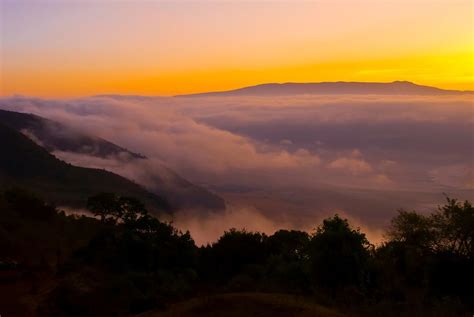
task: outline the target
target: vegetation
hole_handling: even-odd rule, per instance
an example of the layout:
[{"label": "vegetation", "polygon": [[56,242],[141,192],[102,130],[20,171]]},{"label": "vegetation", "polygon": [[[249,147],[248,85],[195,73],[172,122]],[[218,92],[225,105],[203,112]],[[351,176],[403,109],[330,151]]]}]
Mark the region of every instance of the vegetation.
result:
[{"label": "vegetation", "polygon": [[58,122],[46,119],[32,114],[9,111],[0,109],[0,123],[16,131],[28,131],[34,135],[45,149],[50,152],[57,150],[61,151],[88,154],[93,154],[97,156],[105,158],[109,156],[117,155],[121,153],[125,153],[133,159],[145,159],[143,155],[136,153],[130,151],[100,138],[89,136]]},{"label": "vegetation", "polygon": [[67,215],[26,191],[13,188],[0,194],[0,298],[6,303],[0,303],[5,315],[26,316],[126,316],[136,314],[147,316],[239,316],[337,316],[348,315],[371,316],[449,316],[467,314],[474,308],[473,269],[474,208],[470,203],[450,199],[431,215],[402,211],[393,219],[385,242],[377,247],[371,245],[362,232],[337,215],[327,219],[310,234],[293,230],[280,230],[269,236],[262,233],[233,229],[228,231],[214,244],[197,247],[188,232],[180,232],[171,225],[150,216],[143,204],[134,198],[117,194],[104,193],[91,196],[87,205],[96,218]]},{"label": "vegetation", "polygon": [[[70,166],[65,170],[65,164],[61,164],[51,155],[46,155],[45,152],[53,153],[57,151],[71,153],[79,157],[93,157],[108,160],[118,160],[123,163],[132,164],[142,164],[148,159],[141,154],[132,152],[106,140],[83,133],[64,124],[31,114],[0,110],[0,147],[5,148],[9,147],[8,159],[9,165],[0,166],[0,188],[5,184],[15,184],[35,191],[43,197],[57,202],[64,206],[85,207],[85,201],[87,197],[101,191],[116,192],[137,197],[147,205],[151,211],[174,209],[200,209],[204,211],[217,211],[225,209],[225,201],[217,195],[188,181],[164,165],[160,166],[162,170],[151,174],[152,181],[159,190],[159,196],[148,193],[137,185],[117,175],[102,170],[81,168]],[[44,165],[46,161],[50,161],[49,170],[28,169],[28,166]],[[68,173],[68,177],[53,178],[54,167],[58,169],[58,174]],[[10,177],[2,179],[2,174],[10,173],[17,170],[17,174],[9,175]],[[25,166],[30,173],[18,174],[18,170],[22,171]],[[26,139],[22,147],[17,146],[20,139]],[[38,153],[38,157],[30,156],[34,152]],[[21,159],[12,161],[12,157]],[[32,165],[20,165],[25,162]]]},{"label": "vegetation", "polygon": [[311,300],[300,296],[285,294],[263,293],[227,293],[195,298],[172,305],[165,311],[154,311],[145,313],[138,315],[141,317],[204,317],[210,316],[217,317],[260,317],[264,316],[291,317],[342,317],[346,315],[317,304]]},{"label": "vegetation", "polygon": [[137,197],[153,211],[157,212],[170,211],[171,209],[167,201],[163,198],[149,192],[138,185],[120,176],[104,170],[88,168],[76,167],[58,159],[52,155],[48,151],[20,133],[0,123],[0,148],[5,149],[0,156],[0,189],[15,186],[26,188],[40,195],[49,201],[53,201],[60,205],[85,208],[87,198],[99,192],[116,192],[122,195]]}]

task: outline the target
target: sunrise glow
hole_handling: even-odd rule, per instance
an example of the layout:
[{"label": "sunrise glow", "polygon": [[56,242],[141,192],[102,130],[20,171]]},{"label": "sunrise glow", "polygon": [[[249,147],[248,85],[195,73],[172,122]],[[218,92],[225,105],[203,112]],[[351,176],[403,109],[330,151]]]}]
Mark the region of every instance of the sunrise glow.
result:
[{"label": "sunrise glow", "polygon": [[97,1],[13,1],[1,1],[0,95],[19,94],[37,96],[77,96],[104,93],[166,95],[228,89],[268,82],[371,81],[385,82],[403,80],[444,88],[465,90],[474,88],[473,58],[474,54],[472,2],[468,0],[438,1],[367,1],[347,0],[306,2],[298,1],[271,2],[263,1],[244,1],[222,2],[218,1],[182,2],[141,1],[133,2]]}]

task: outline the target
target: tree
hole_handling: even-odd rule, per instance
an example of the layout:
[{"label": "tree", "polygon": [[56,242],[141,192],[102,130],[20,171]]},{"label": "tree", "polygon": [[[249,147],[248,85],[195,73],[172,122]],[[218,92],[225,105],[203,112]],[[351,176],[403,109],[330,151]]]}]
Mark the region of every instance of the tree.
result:
[{"label": "tree", "polygon": [[443,206],[439,206],[437,212],[433,214],[430,218],[436,238],[436,242],[435,243],[438,250],[451,252],[463,256],[474,259],[474,208],[469,201],[462,203],[454,199],[447,198],[447,203]]},{"label": "tree", "polygon": [[267,238],[264,234],[256,232],[251,232],[244,230],[231,229],[230,231],[226,231],[223,236],[221,236],[217,242],[212,245],[212,257],[211,262],[214,262],[213,269],[218,278],[226,279],[241,273],[246,268],[257,265],[262,264],[267,256],[267,253],[264,242]]},{"label": "tree", "polygon": [[121,219],[126,226],[134,226],[139,218],[147,216],[147,211],[144,204],[138,200],[134,198],[130,197],[120,197],[118,200],[118,205],[120,210],[119,214]]},{"label": "tree", "polygon": [[25,190],[18,188],[14,188],[5,191],[3,195],[10,208],[16,212],[23,217],[39,220],[49,220],[57,214],[57,210],[54,205],[51,205],[46,203],[34,194]]},{"label": "tree", "polygon": [[463,203],[448,197],[445,205],[439,206],[437,211],[427,216],[421,215],[415,211],[409,212],[402,210],[392,221],[387,235],[389,239],[377,250],[376,261],[378,263],[379,289],[386,289],[390,292],[395,291],[402,294],[419,294],[417,300],[427,295],[432,296],[452,296],[468,298],[472,301],[472,291],[467,291],[474,281],[473,264],[474,208],[467,200]]},{"label": "tree", "polygon": [[386,236],[392,241],[403,243],[408,246],[419,248],[421,250],[430,250],[434,248],[435,242],[435,235],[430,218],[422,215],[414,211],[409,212],[404,210],[399,210],[399,214],[394,218],[392,219],[390,227]]},{"label": "tree", "polygon": [[358,229],[352,229],[347,220],[336,216],[324,220],[322,224],[313,235],[309,247],[309,255],[311,266],[311,272],[316,287],[328,288],[333,290],[344,287],[351,286],[359,287],[363,286],[367,278],[367,265],[372,247],[366,238],[365,234],[361,233]]},{"label": "tree", "polygon": [[146,208],[142,202],[133,197],[121,196],[111,193],[101,193],[89,198],[87,203],[87,207],[95,216],[99,216],[102,222],[109,220],[122,223],[129,228],[144,224],[138,224],[138,220],[149,215]]},{"label": "tree", "polygon": [[310,238],[309,234],[303,231],[291,230],[280,230],[269,236],[266,242],[269,256],[266,262],[266,286],[271,290],[305,292],[309,291],[311,286],[308,265],[308,255],[307,251]]},{"label": "tree", "polygon": [[277,255],[281,256],[286,260],[299,260],[305,258],[307,255],[306,251],[310,238],[308,233],[302,231],[292,230],[279,230],[272,235],[268,237],[267,242],[269,253],[273,255]]},{"label": "tree", "polygon": [[403,243],[407,246],[416,247],[427,252],[448,252],[467,257],[474,258],[474,208],[469,201],[462,203],[454,199],[447,197],[447,203],[442,206],[438,206],[438,211],[428,216],[423,216],[415,211],[409,212],[401,210],[398,215],[392,220],[388,235],[389,240]]},{"label": "tree", "polygon": [[100,217],[101,222],[105,222],[109,218],[115,219],[121,216],[120,199],[118,195],[111,193],[100,193],[96,195],[88,198],[87,204],[87,208],[96,216]]}]

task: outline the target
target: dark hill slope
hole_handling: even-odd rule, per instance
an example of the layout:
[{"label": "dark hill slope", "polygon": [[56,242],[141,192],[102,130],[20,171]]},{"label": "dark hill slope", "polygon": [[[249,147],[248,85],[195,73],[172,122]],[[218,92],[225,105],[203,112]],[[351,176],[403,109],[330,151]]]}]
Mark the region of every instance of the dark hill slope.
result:
[{"label": "dark hill slope", "polygon": [[0,187],[9,187],[18,186],[30,189],[58,205],[76,207],[84,207],[87,197],[100,192],[114,192],[119,194],[133,196],[143,201],[151,211],[158,212],[171,211],[169,205],[166,200],[154,194],[148,192],[138,185],[120,176],[104,170],[76,167],[59,160],[43,148],[19,132],[4,125],[0,124],[0,147],[2,151],[0,158]]},{"label": "dark hill slope", "polygon": [[[128,163],[144,163],[147,158],[101,138],[86,134],[61,123],[31,114],[0,110],[0,123],[10,127],[26,135],[50,152],[57,151],[69,152],[104,158],[111,158]],[[158,194],[166,199],[175,209],[190,209],[216,211],[225,209],[225,202],[222,198],[206,189],[190,182],[169,168],[163,165],[157,168],[153,177],[153,181]],[[148,189],[154,193],[154,188]]]},{"label": "dark hill slope", "polygon": [[195,298],[172,305],[165,310],[156,311],[152,311],[138,315],[140,317],[169,317],[173,316],[188,317],[202,317],[206,316],[221,317],[238,317],[242,316],[251,317],[320,317],[343,317],[347,315],[326,307],[322,306],[307,298],[284,294],[256,293],[228,293],[226,294],[213,295],[200,298]]},{"label": "dark hill slope", "polygon": [[0,122],[18,131],[26,132],[36,138],[41,144],[45,148],[50,152],[56,150],[68,152],[72,152],[104,157],[126,153],[133,159],[145,158],[143,155],[132,152],[115,144],[100,138],[84,134],[60,123],[31,114],[20,113],[11,111],[0,110]]},{"label": "dark hill slope", "polygon": [[364,94],[387,95],[438,95],[461,94],[472,94],[472,91],[445,90],[434,87],[419,85],[405,81],[395,81],[388,83],[366,82],[331,82],[309,83],[271,83],[251,86],[233,90],[217,92],[212,92],[184,95],[176,96],[179,97],[201,97],[224,96],[263,96],[286,95],[317,94],[323,95],[340,94]]}]

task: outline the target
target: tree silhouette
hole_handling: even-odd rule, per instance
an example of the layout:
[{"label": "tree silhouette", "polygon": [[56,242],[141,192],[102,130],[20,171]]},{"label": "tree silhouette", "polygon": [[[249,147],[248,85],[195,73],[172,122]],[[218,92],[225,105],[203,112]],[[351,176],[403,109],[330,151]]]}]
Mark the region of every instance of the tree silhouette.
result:
[{"label": "tree silhouette", "polygon": [[332,218],[324,219],[322,226],[318,227],[310,242],[309,249],[309,254],[313,279],[316,287],[322,287],[329,288],[333,290],[347,286],[362,286],[366,280],[367,270],[367,265],[370,255],[371,245],[366,238],[364,234],[357,229],[352,229],[347,220],[336,215]]},{"label": "tree silhouette", "polygon": [[415,247],[426,250],[434,248],[435,240],[435,233],[432,227],[431,219],[414,211],[409,212],[404,210],[400,210],[397,216],[391,220],[391,224],[386,236],[392,241],[403,243],[408,246]]},{"label": "tree silhouette", "polygon": [[266,238],[264,234],[242,230],[231,229],[223,234],[217,242],[212,245],[212,256],[214,264],[213,266],[215,270],[214,274],[217,274],[219,278],[228,278],[241,272],[245,268],[253,265],[262,264],[267,254],[264,242]]},{"label": "tree silhouette", "polygon": [[436,235],[436,245],[438,249],[451,252],[463,256],[474,259],[474,208],[470,202],[466,201],[462,203],[454,199],[447,198],[447,204],[438,207],[438,211],[431,216],[432,227]]},{"label": "tree silhouette", "polygon": [[119,199],[118,195],[111,193],[100,193],[88,198],[87,205],[87,209],[89,209],[95,216],[100,217],[101,222],[104,223],[107,219],[111,219],[115,220],[117,218],[121,216],[121,211]]},{"label": "tree silhouette", "polygon": [[69,216],[31,194],[20,190],[9,190],[0,194],[0,273],[6,273],[21,269],[23,279],[30,281],[24,285],[38,284],[34,276],[52,276],[55,287],[45,293],[38,308],[39,316],[129,316],[191,295],[235,291],[258,291],[315,295],[339,306],[344,306],[348,313],[379,316],[397,308],[392,315],[410,315],[447,316],[462,315],[473,310],[474,296],[473,220],[474,212],[471,203],[447,198],[447,203],[429,216],[401,210],[392,221],[383,244],[375,248],[368,242],[364,234],[350,225],[347,219],[336,216],[325,219],[312,235],[297,230],[280,230],[269,236],[262,233],[231,229],[223,234],[214,244],[197,248],[189,232],[184,233],[147,213],[145,206],[135,198],[104,193],[89,198],[88,207],[100,218]]},{"label": "tree silhouette", "polygon": [[268,237],[267,242],[268,250],[270,254],[274,255],[278,255],[282,256],[286,260],[301,260],[307,256],[306,249],[307,249],[310,238],[308,233],[302,231],[292,230],[279,230],[272,235]]},{"label": "tree silhouette", "polygon": [[130,197],[120,197],[118,200],[118,205],[120,210],[119,214],[121,219],[126,226],[133,226],[136,224],[137,220],[147,215],[147,211],[144,204],[138,200],[134,198]]}]

